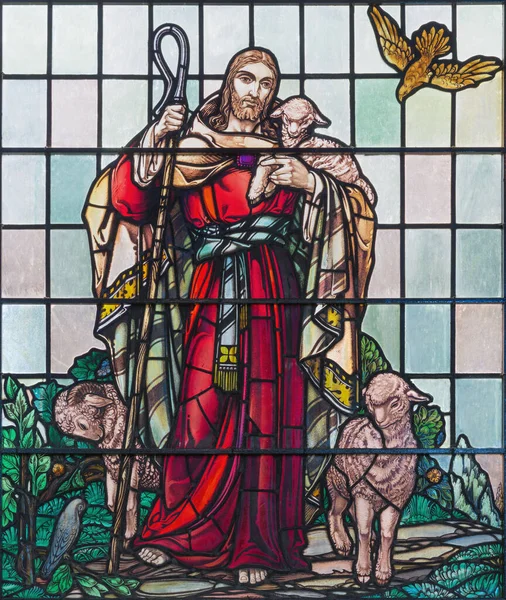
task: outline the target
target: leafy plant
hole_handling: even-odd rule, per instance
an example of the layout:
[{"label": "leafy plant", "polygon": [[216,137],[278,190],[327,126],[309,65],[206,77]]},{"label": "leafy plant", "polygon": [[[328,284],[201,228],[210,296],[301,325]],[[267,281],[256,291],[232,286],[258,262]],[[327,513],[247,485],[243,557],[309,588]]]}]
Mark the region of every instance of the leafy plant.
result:
[{"label": "leafy plant", "polygon": [[503,580],[502,573],[497,572],[477,576],[465,582],[458,590],[459,595],[468,598],[486,597],[489,598],[502,598],[502,584]]},{"label": "leafy plant", "polygon": [[503,548],[501,544],[497,543],[490,543],[474,546],[463,550],[449,559],[451,561],[478,560],[483,560],[502,557],[503,553]]},{"label": "leafy plant", "polygon": [[441,410],[438,406],[433,406],[429,408],[422,405],[414,412],[413,419],[414,433],[420,444],[424,448],[438,448],[443,444],[446,438],[444,417]]},{"label": "leafy plant", "polygon": [[109,356],[107,352],[93,348],[85,354],[77,357],[69,370],[69,374],[77,381],[88,381],[109,382],[113,381],[113,377],[111,364]]},{"label": "leafy plant", "polygon": [[361,382],[364,386],[374,374],[390,369],[390,365],[378,343],[370,336],[364,333],[362,333],[360,337],[361,361]]},{"label": "leafy plant", "polygon": [[451,591],[433,583],[425,582],[418,582],[407,585],[402,588],[411,598],[453,598],[456,596]]},{"label": "leafy plant", "polygon": [[442,566],[431,573],[429,580],[446,588],[451,589],[456,587],[465,581],[480,574],[494,572],[494,568],[484,563],[472,562],[452,562]]},{"label": "leafy plant", "polygon": [[450,513],[442,509],[438,504],[426,497],[418,494],[413,495],[408,504],[404,509],[401,520],[401,524],[408,525],[413,525],[445,520],[450,518]]}]

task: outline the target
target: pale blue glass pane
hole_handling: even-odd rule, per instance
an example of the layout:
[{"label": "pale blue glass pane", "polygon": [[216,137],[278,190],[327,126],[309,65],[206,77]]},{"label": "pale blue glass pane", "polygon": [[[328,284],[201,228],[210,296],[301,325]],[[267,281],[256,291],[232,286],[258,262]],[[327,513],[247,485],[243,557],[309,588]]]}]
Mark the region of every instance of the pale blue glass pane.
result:
[{"label": "pale blue glass pane", "polygon": [[[410,380],[422,391],[429,394],[433,397],[433,404],[439,406],[443,412],[450,412],[451,408],[451,403],[450,380],[448,379],[414,378]],[[447,430],[447,439],[449,435],[449,430]]]},{"label": "pale blue glass pane", "polygon": [[300,67],[299,62],[299,6],[256,6],[254,10],[254,24],[255,46],[261,46],[273,52],[279,61],[279,66],[282,73],[297,73]]},{"label": "pale blue glass pane", "polygon": [[81,212],[90,186],[96,175],[96,156],[76,155],[52,155],[51,160],[51,222],[60,224],[67,223],[81,223]]},{"label": "pale blue glass pane", "polygon": [[91,74],[97,72],[97,5],[61,6],[57,5],[53,8],[52,69],[53,73],[62,74]]},{"label": "pale blue glass pane", "polygon": [[103,146],[108,147],[125,146],[147,123],[147,81],[110,80],[103,82]]},{"label": "pale blue glass pane", "polygon": [[400,222],[400,160],[398,155],[387,155],[357,154],[357,158],[364,174],[371,182],[377,193],[378,200],[375,209],[379,223],[390,224],[395,224]]},{"label": "pale blue glass pane", "polygon": [[503,422],[502,411],[502,384],[500,379],[480,379],[456,379],[456,435],[465,434],[473,447],[501,447]]},{"label": "pale blue glass pane", "polygon": [[500,297],[502,293],[502,278],[501,274],[502,254],[501,230],[461,230],[457,232],[456,260],[456,292],[459,297]]},{"label": "pale blue glass pane", "polygon": [[417,373],[433,373],[448,372],[450,368],[450,307],[445,305],[406,305],[405,310],[405,362],[407,371]]},{"label": "pale blue glass pane", "polygon": [[51,297],[89,297],[91,293],[92,280],[91,269],[91,261],[87,233],[83,230],[57,230],[51,232]]},{"label": "pale blue glass pane", "polygon": [[[432,4],[428,5],[406,5],[405,14],[405,28],[406,32],[410,37],[414,31],[432,21],[446,25],[450,31],[453,31],[452,18],[452,9],[450,5]],[[391,8],[390,6],[385,9],[390,12]]]},{"label": "pale blue glass pane", "polygon": [[2,310],[2,369],[4,373],[35,373],[45,371],[46,351],[45,329],[46,325],[45,307],[34,305],[3,305]]},{"label": "pale blue glass pane", "polygon": [[2,65],[4,73],[15,74],[35,74],[46,73],[47,67],[47,7],[43,5],[37,6],[32,5],[19,6],[11,5],[3,7],[2,46]]},{"label": "pale blue glass pane", "polygon": [[502,218],[502,188],[503,168],[501,155],[480,155],[470,154],[468,155],[458,155],[456,165],[456,214],[458,223],[500,223]]},{"label": "pale blue glass pane", "polygon": [[369,80],[356,80],[356,137],[358,146],[400,146],[400,106],[395,96],[395,92],[398,80],[391,80],[369,79]]},{"label": "pale blue glass pane", "polygon": [[204,6],[204,68],[206,74],[219,74],[224,73],[228,63],[235,53],[249,46],[249,12],[247,6]]},{"label": "pale blue glass pane", "polygon": [[112,6],[105,5],[103,14],[104,18],[103,33],[103,69],[105,74],[146,74],[148,57],[148,6],[136,5],[129,5]]},{"label": "pale blue glass pane", "polygon": [[[194,5],[180,5],[177,4],[168,6],[156,5],[153,8],[153,27],[155,28],[164,23],[174,23],[180,25],[184,30],[188,36],[190,48],[190,54],[189,73],[194,74],[198,73],[199,63],[199,29],[198,6]],[[171,58],[176,55],[174,42],[169,46],[170,41],[168,39],[166,44],[162,42],[162,50],[167,58],[168,64],[172,67]],[[156,64],[153,70],[157,71]]]},{"label": "pale blue glass pane", "polygon": [[400,330],[399,317],[400,313],[398,305],[369,305],[366,311],[362,328],[363,332],[371,336],[377,341],[394,371],[400,369]]},{"label": "pale blue glass pane", "polygon": [[293,79],[281,79],[279,88],[278,95],[280,99],[286,99],[291,96],[296,96],[300,95],[300,81]]},{"label": "pale blue glass pane", "polygon": [[45,290],[45,230],[5,230],[2,235],[2,253],[1,257],[2,273],[2,296],[11,298],[36,297],[43,297]]},{"label": "pale blue glass pane", "polygon": [[25,81],[3,80],[2,133],[2,142],[4,146],[37,147],[44,147],[46,143],[46,82],[41,80]]},{"label": "pale blue glass pane", "polygon": [[481,3],[457,4],[457,44],[460,60],[475,55],[496,56],[503,59],[504,11],[503,6],[490,4]]},{"label": "pale blue glass pane", "polygon": [[[383,59],[378,47],[375,36],[374,31],[367,13],[368,5],[354,6],[355,20],[355,71],[358,73],[393,73],[392,68]],[[398,22],[400,21],[400,7],[388,5],[386,9],[389,15]],[[395,85],[399,81],[395,80]]]},{"label": "pale blue glass pane", "polygon": [[346,144],[350,144],[350,114],[349,91],[349,82],[345,80],[305,80],[305,94],[314,101],[324,115],[333,122],[327,129],[318,129],[316,133],[326,134],[336,137],[341,140]]},{"label": "pale blue glass pane", "polygon": [[[199,103],[199,82],[196,80],[188,80],[186,87],[186,96],[188,104],[189,110],[192,111],[198,107]],[[160,80],[154,80],[153,83],[153,104],[152,109],[156,106],[162,96],[164,88],[164,83]]]},{"label": "pale blue glass pane", "polygon": [[52,305],[51,310],[51,368],[52,372],[62,373],[67,372],[76,357],[87,352],[92,348],[104,348],[104,344],[93,335],[97,308],[93,305],[71,304],[69,305]]},{"label": "pale blue glass pane", "polygon": [[52,82],[52,146],[57,147],[96,147],[97,143],[97,82],[93,80],[64,80]]},{"label": "pale blue glass pane", "polygon": [[451,239],[450,230],[422,229],[413,230],[407,229],[405,241],[405,271],[406,297],[424,297],[428,298],[445,297],[450,296],[451,262]]},{"label": "pale blue glass pane", "polygon": [[406,146],[424,147],[450,146],[451,136],[451,96],[435,89],[425,88],[418,91],[406,100]]},{"label": "pale blue glass pane", "polygon": [[46,160],[43,155],[3,155],[2,160],[2,224],[37,224],[44,223],[45,217],[45,172]]},{"label": "pale blue glass pane", "polygon": [[215,94],[220,88],[222,83],[220,80],[213,79],[211,80],[205,80],[203,83],[203,94],[205,100],[210,96]]},{"label": "pale blue glass pane", "polygon": [[305,72],[310,73],[350,73],[349,42],[349,6],[320,6],[304,6],[305,16]]}]

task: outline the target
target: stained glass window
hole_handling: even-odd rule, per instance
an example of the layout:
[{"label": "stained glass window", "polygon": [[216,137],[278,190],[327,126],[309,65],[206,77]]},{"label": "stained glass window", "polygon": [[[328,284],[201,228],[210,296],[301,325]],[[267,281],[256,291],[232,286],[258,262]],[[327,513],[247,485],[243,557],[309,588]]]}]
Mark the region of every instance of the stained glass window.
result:
[{"label": "stained glass window", "polygon": [[0,6],[2,34],[0,357],[1,365],[2,597],[17,598],[158,597],[167,598],[504,598],[504,318],[503,242],[504,170],[504,1],[286,2],[3,1]]}]

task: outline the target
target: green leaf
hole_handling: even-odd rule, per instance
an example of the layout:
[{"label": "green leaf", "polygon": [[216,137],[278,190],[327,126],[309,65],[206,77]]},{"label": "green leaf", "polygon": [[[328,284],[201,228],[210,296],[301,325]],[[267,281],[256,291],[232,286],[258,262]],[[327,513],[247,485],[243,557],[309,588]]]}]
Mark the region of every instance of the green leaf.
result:
[{"label": "green leaf", "polygon": [[101,525],[105,527],[112,527],[112,515],[110,511],[103,507],[97,506],[90,506],[85,512],[83,516],[83,523],[85,526],[90,524],[94,524]]},{"label": "green leaf", "polygon": [[105,506],[105,488],[103,482],[96,481],[87,486],[85,493],[85,498],[89,505]]},{"label": "green leaf", "polygon": [[422,582],[403,586],[403,590],[408,593],[409,597],[418,598],[454,598],[455,596],[451,591],[432,583]]},{"label": "green leaf", "polygon": [[28,430],[23,436],[21,440],[20,447],[23,448],[33,448],[34,446],[34,434],[33,430]]},{"label": "green leaf", "polygon": [[47,474],[43,473],[42,473],[37,476],[34,487],[34,492],[33,490],[34,495],[37,495],[46,488],[47,484]]},{"label": "green leaf", "polygon": [[422,405],[417,408],[413,415],[414,433],[420,444],[424,448],[435,448],[441,446],[445,438],[445,423],[443,414],[438,406],[434,406],[429,409]]},{"label": "green leaf", "polygon": [[19,536],[16,527],[12,526],[4,530],[2,534],[2,549],[13,553],[17,553]]},{"label": "green leaf", "polygon": [[390,365],[376,340],[370,336],[362,332],[360,340],[361,354],[361,365],[362,369],[361,378],[362,385],[365,385],[370,378],[375,374],[389,369]]},{"label": "green leaf", "polygon": [[38,586],[34,586],[27,589],[25,589],[19,592],[14,595],[15,598],[25,598],[31,600],[31,599],[47,597],[46,591],[42,588]]},{"label": "green leaf", "polygon": [[63,509],[65,504],[65,500],[60,497],[56,497],[41,505],[38,510],[38,515],[45,516],[50,516],[55,517],[59,515]]},{"label": "green leaf", "polygon": [[14,423],[19,426],[19,416],[17,411],[17,407],[15,403],[16,402],[4,402],[3,405],[4,411],[8,419],[12,421]]},{"label": "green leaf", "polygon": [[495,558],[502,557],[503,551],[502,545],[498,543],[489,543],[485,544],[482,544],[465,549],[450,558],[451,562],[455,561],[470,560],[484,560],[490,558]]},{"label": "green leaf", "polygon": [[101,546],[93,544],[91,545],[83,546],[75,549],[73,553],[73,557],[75,561],[82,562],[89,562],[103,558],[107,558],[109,555],[109,549],[108,545],[103,545]]},{"label": "green leaf", "polygon": [[104,577],[103,582],[113,591],[117,592],[123,596],[130,596],[131,594],[130,588],[125,583],[123,579],[119,577]]},{"label": "green leaf", "polygon": [[5,387],[5,393],[8,400],[14,400],[21,386],[20,386],[19,382],[10,376],[8,376],[6,380]]},{"label": "green leaf", "polygon": [[465,582],[458,590],[459,595],[466,598],[476,598],[480,597],[495,598],[502,598],[502,574],[497,572],[478,576]]},{"label": "green leaf", "polygon": [[2,471],[4,475],[9,476],[14,483],[18,484],[20,475],[19,471],[20,465],[20,460],[19,455],[10,454],[2,455]]},{"label": "green leaf", "polygon": [[142,491],[140,495],[140,506],[143,507],[150,509],[152,505],[156,498],[156,494],[152,492],[144,491]]},{"label": "green leaf", "polygon": [[17,504],[15,498],[10,494],[2,494],[2,526],[5,527],[11,523],[14,520],[17,509]]},{"label": "green leaf", "polygon": [[53,380],[48,383],[41,383],[34,386],[30,389],[34,396],[34,405],[38,412],[42,421],[49,424],[53,419],[53,407],[55,396],[65,388]]},{"label": "green leaf", "polygon": [[107,593],[108,591],[107,587],[100,583],[95,579],[88,575],[76,575],[76,579],[85,594],[94,597],[102,597],[102,593]]},{"label": "green leaf", "polygon": [[[111,375],[110,362],[108,354],[106,351],[95,349],[91,349],[88,353],[76,358],[68,373],[77,381],[93,380],[104,381],[109,381],[112,379]],[[105,372],[102,373],[101,365],[108,363],[108,367]]]},{"label": "green leaf", "polygon": [[17,435],[16,429],[12,426],[8,427],[2,427],[2,442],[3,448],[12,448],[16,447]]},{"label": "green leaf", "polygon": [[19,575],[16,570],[16,558],[14,555],[7,552],[2,552],[2,581],[5,582],[7,581],[17,583],[21,583],[23,578]]},{"label": "green leaf", "polygon": [[79,537],[77,544],[78,548],[80,546],[94,544],[105,544],[109,543],[110,537],[110,531],[98,525],[90,525],[84,528]]},{"label": "green leaf", "polygon": [[15,402],[20,420],[29,409],[29,405],[25,390],[22,386],[17,392],[15,398]]},{"label": "green leaf", "polygon": [[11,596],[13,595],[17,592],[23,589],[23,586],[19,584],[15,583],[7,582],[3,582],[2,585],[1,590],[2,596]]},{"label": "green leaf", "polygon": [[68,565],[62,565],[57,568],[53,575],[53,576],[46,589],[49,594],[60,595],[66,594],[73,586],[73,578],[71,570]]},{"label": "green leaf", "polygon": [[451,589],[467,580],[480,574],[489,573],[495,570],[493,567],[484,563],[464,562],[455,562],[446,564],[432,572],[428,580],[443,586],[448,589]]},{"label": "green leaf", "polygon": [[62,494],[68,492],[72,490],[78,490],[83,488],[87,485],[80,470],[77,469],[70,478],[66,480],[58,487],[57,494]]},{"label": "green leaf", "polygon": [[36,539],[37,545],[43,547],[48,547],[51,537],[55,524],[55,519],[50,517],[44,516],[38,516],[36,520]]},{"label": "green leaf", "polygon": [[32,409],[26,413],[22,420],[22,427],[26,429],[29,429],[33,427],[35,423],[35,410]]}]

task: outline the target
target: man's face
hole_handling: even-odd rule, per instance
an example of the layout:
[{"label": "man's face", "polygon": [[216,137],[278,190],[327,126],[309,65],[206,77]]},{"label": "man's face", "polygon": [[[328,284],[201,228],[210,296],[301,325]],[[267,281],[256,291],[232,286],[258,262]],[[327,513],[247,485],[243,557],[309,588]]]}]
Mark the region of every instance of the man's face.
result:
[{"label": "man's face", "polygon": [[246,65],[238,72],[233,81],[232,100],[232,111],[235,117],[241,120],[246,120],[255,121],[259,119],[267,99],[275,83],[274,75],[270,69],[262,63],[251,63]]}]

